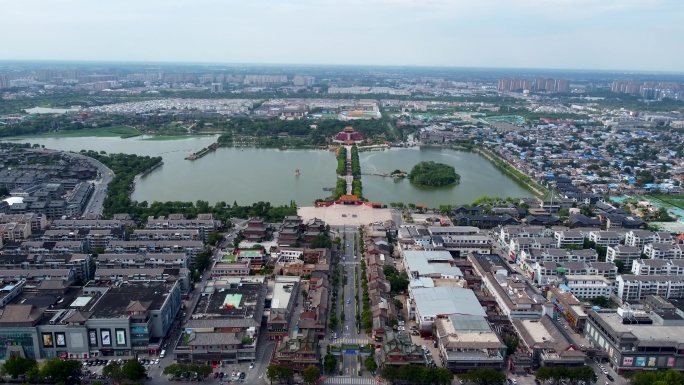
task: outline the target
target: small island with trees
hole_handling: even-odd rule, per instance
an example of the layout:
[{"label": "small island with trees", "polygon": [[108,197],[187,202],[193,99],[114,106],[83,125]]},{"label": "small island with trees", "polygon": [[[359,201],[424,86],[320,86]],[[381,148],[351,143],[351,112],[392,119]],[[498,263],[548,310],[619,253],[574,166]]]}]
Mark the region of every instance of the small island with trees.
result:
[{"label": "small island with trees", "polygon": [[460,175],[456,173],[455,168],[451,166],[442,163],[438,163],[431,161],[426,162],[420,162],[414,166],[408,175],[409,180],[414,184],[421,187],[444,187],[457,184],[460,180]]}]

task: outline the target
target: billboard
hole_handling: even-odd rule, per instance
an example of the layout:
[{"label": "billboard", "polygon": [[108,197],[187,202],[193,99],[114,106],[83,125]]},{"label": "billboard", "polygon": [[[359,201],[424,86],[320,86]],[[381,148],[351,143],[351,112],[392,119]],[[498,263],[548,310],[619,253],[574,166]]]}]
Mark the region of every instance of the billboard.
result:
[{"label": "billboard", "polygon": [[126,345],[126,341],[125,330],[123,329],[116,329],[115,334],[116,332],[116,342],[117,346],[124,346]]},{"label": "billboard", "polygon": [[669,357],[667,360],[667,366],[670,367],[674,367],[675,365],[675,358],[673,357]]},{"label": "billboard", "polygon": [[46,347],[53,347],[54,345],[53,337],[52,333],[42,333],[42,338],[43,346]]},{"label": "billboard", "polygon": [[55,333],[55,336],[56,346],[61,347],[66,347],[66,342],[65,333]]},{"label": "billboard", "polygon": [[634,358],[632,357],[623,357],[623,364],[622,366],[630,367],[633,366],[634,362]]},{"label": "billboard", "polygon": [[655,367],[656,365],[656,357],[649,357],[648,364],[647,366],[650,367]]},{"label": "billboard", "polygon": [[635,366],[638,367],[645,367],[646,365],[646,357],[636,357],[635,362]]},{"label": "billboard", "polygon": [[100,331],[102,346],[112,346],[111,337],[111,331],[106,329]]},{"label": "billboard", "polygon": [[98,345],[97,334],[96,330],[89,330],[88,332],[89,338],[89,342],[90,346],[97,347]]}]

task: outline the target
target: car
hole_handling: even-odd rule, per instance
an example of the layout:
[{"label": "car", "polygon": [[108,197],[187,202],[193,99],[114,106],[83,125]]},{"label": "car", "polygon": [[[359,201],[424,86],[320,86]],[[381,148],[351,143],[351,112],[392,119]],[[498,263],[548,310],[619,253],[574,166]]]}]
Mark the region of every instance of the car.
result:
[{"label": "car", "polygon": [[245,379],[246,375],[244,372],[240,372],[239,374],[239,378],[241,379]]},{"label": "car", "polygon": [[605,369],[602,370],[602,371],[604,375],[608,375],[608,371]]},{"label": "car", "polygon": [[564,325],[564,329],[567,330],[568,330],[568,326],[566,325]]},{"label": "car", "polygon": [[219,377],[219,372],[216,372],[215,371],[214,376],[215,379]]},{"label": "car", "polygon": [[398,325],[403,326],[405,323],[405,321],[398,321]]},{"label": "car", "polygon": [[602,364],[598,364],[597,366],[602,369],[604,369],[604,366]]},{"label": "car", "polygon": [[418,329],[417,326],[413,325],[415,326],[411,326],[410,329],[413,330],[417,330]]},{"label": "car", "polygon": [[157,365],[160,363],[160,358],[159,360],[158,358],[154,360],[154,364]]},{"label": "car", "polygon": [[517,380],[515,379],[511,379],[512,384],[516,385],[517,384]]},{"label": "car", "polygon": [[249,369],[253,369],[254,367],[254,362],[251,362],[249,366]]},{"label": "car", "polygon": [[459,384],[463,385],[464,383],[465,385],[465,381],[463,380],[459,380]]},{"label": "car", "polygon": [[347,303],[348,304],[350,304],[350,300],[348,298]]},{"label": "car", "polygon": [[219,378],[221,378],[221,379],[225,377],[225,373],[224,372],[220,372],[219,374]]},{"label": "car", "polygon": [[605,376],[609,379],[607,380],[614,381],[614,378],[609,374],[608,374]]},{"label": "car", "polygon": [[411,335],[418,336],[421,334],[416,330],[413,330],[411,333]]}]

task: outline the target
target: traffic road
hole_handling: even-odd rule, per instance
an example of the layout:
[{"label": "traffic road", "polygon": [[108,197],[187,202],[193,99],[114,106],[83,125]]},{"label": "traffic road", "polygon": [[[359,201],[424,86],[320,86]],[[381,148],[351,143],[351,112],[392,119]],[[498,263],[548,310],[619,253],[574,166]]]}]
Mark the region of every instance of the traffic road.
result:
[{"label": "traffic road", "polygon": [[93,182],[95,189],[85,207],[83,214],[88,214],[92,213],[97,214],[102,214],[103,210],[103,204],[107,193],[106,189],[108,185],[113,179],[115,175],[113,171],[100,162],[92,158],[76,153],[63,153],[68,156],[88,161],[96,168],[101,177]]}]

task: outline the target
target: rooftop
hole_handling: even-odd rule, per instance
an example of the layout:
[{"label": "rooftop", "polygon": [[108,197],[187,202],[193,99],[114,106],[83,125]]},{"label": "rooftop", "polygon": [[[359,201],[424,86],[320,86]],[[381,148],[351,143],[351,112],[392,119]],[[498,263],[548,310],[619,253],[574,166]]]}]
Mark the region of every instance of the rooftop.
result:
[{"label": "rooftop", "polygon": [[429,288],[417,288],[412,291],[412,298],[414,299],[418,311],[421,316],[430,316],[456,314],[475,315],[485,316],[486,314],[483,309],[472,290],[459,288],[447,287],[433,287]]},{"label": "rooftop", "polygon": [[173,285],[162,283],[134,283],[130,284],[121,284],[120,286],[111,288],[103,295],[101,299],[86,310],[93,312],[92,318],[128,318],[129,306],[141,304],[143,308],[135,311],[154,310],[160,310],[165,301],[167,296]]}]

